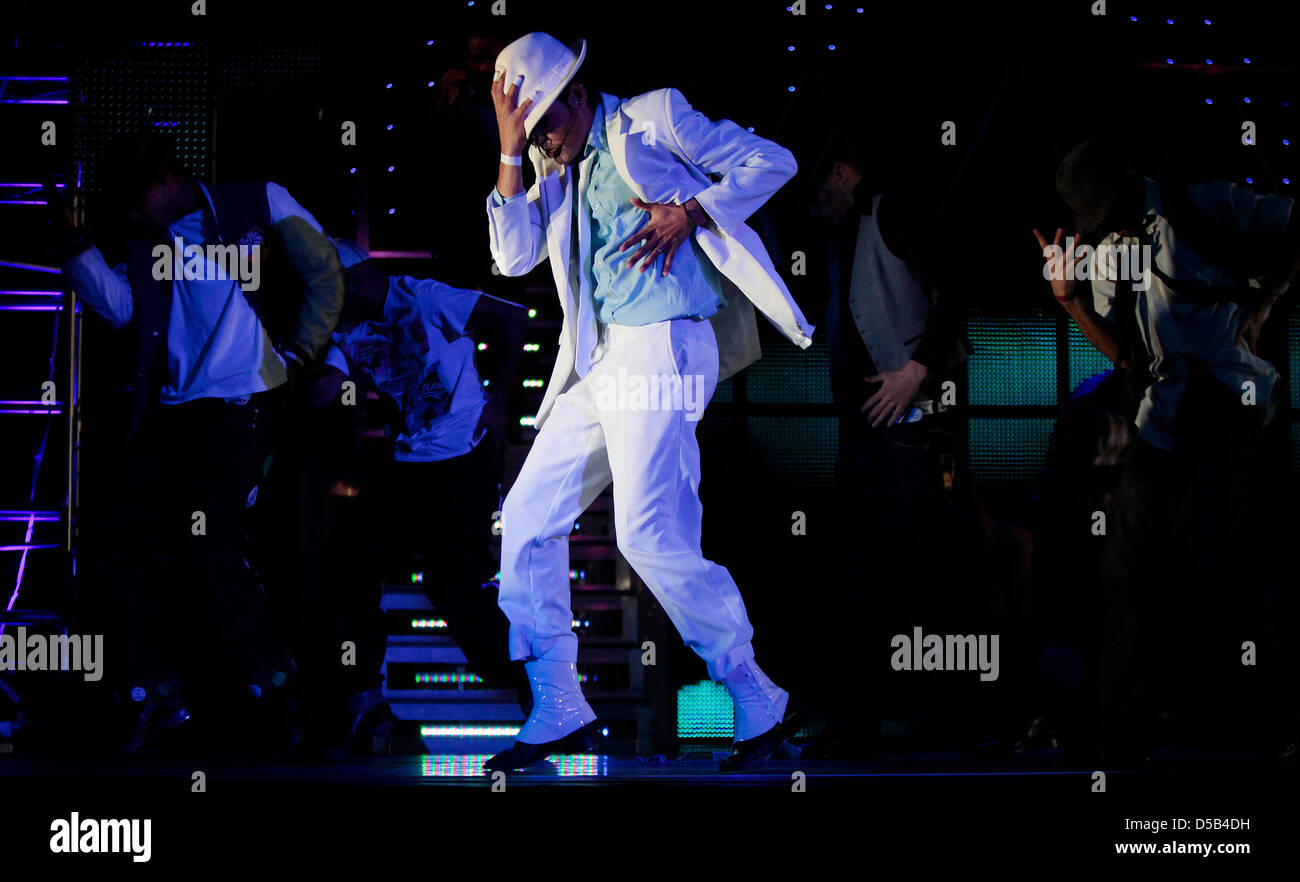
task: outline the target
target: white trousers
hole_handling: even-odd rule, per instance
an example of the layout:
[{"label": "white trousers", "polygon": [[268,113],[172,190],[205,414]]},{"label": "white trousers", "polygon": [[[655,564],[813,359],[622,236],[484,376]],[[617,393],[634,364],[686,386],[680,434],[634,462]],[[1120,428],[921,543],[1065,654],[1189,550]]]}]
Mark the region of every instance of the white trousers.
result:
[{"label": "white trousers", "polygon": [[612,480],[617,547],[673,620],[686,644],[707,662],[709,678],[719,680],[752,656],[752,629],[737,586],[726,569],[704,558],[701,551],[700,458],[694,426],[716,389],[718,370],[717,342],[709,320],[676,319],[643,326],[603,325],[588,373],[558,397],[504,503],[501,522],[502,552],[499,604],[510,622],[510,657],[576,661],[578,641],[572,627],[568,540],[575,521]]}]

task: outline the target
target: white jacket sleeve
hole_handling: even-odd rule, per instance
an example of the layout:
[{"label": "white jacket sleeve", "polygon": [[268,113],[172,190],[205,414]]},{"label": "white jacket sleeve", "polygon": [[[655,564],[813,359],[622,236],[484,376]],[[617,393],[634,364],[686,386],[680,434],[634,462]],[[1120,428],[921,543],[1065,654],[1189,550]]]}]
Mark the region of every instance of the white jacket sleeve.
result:
[{"label": "white jacket sleeve", "polygon": [[124,265],[120,265],[116,270],[110,269],[98,248],[92,246],[66,262],[61,269],[70,277],[71,286],[77,295],[116,328],[120,329],[129,322],[133,314],[133,300]]},{"label": "white jacket sleeve", "polygon": [[506,200],[499,196],[494,186],[486,201],[488,217],[491,256],[501,274],[507,276],[522,276],[530,271],[548,256],[545,239],[544,222],[539,205],[541,176],[528,191],[527,199],[513,198]]},{"label": "white jacket sleeve", "polygon": [[691,107],[678,89],[665,89],[665,111],[676,153],[710,175],[719,175],[722,179],[699,193],[695,198],[722,232],[729,236],[797,172],[797,164],[792,153],[774,142],[755,135],[730,120],[713,121]]}]

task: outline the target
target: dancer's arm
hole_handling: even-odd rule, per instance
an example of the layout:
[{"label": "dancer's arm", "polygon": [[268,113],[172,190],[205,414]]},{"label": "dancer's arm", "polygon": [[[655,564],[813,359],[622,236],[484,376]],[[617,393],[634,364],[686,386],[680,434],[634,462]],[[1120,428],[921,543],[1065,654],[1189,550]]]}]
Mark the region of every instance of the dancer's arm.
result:
[{"label": "dancer's arm", "polygon": [[672,138],[668,145],[670,149],[708,174],[720,176],[720,180],[695,195],[697,202],[721,231],[729,235],[761,206],[798,171],[794,155],[788,149],[748,131],[731,120],[714,121],[693,109],[678,89],[665,89],[665,115]]},{"label": "dancer's arm", "polygon": [[[525,275],[547,256],[542,218],[539,206],[540,180],[529,191],[526,199],[521,198],[524,192],[522,166],[500,162],[496,187],[487,199],[490,250],[497,271],[506,276]],[[523,122],[533,99],[527,99],[517,106],[518,86],[513,84],[507,89],[502,78],[493,82],[492,95],[498,119],[500,150],[503,155],[523,157],[527,145]]]},{"label": "dancer's arm", "polygon": [[[1120,349],[1117,339],[1089,306],[1078,299],[1075,293],[1075,279],[1068,278],[1058,257],[1057,264],[1050,273],[1053,296],[1061,305],[1093,346],[1114,364],[1125,366],[1120,360]],[[1035,228],[1034,233],[1046,258],[1050,247],[1043,235]],[[1063,232],[1058,228],[1053,244],[1059,249]],[[1084,256],[1082,250],[1076,257],[1076,265]]]}]

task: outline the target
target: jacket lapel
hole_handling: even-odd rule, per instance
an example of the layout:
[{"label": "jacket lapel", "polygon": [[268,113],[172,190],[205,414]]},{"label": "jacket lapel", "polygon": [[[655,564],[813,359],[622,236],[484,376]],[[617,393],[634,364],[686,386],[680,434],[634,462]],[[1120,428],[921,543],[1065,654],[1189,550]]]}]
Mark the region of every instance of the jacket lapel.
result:
[{"label": "jacket lapel", "polygon": [[615,96],[603,95],[603,103],[606,141],[618,172],[639,199],[646,201],[646,194],[640,183],[629,173],[627,152],[628,146],[630,120],[621,111],[621,103]]}]

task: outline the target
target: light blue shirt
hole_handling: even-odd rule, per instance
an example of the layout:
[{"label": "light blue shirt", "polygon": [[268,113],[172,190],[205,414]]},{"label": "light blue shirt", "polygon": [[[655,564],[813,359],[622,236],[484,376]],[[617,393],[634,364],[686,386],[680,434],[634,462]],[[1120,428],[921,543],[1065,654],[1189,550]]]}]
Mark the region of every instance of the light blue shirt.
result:
[{"label": "light blue shirt", "polygon": [[488,398],[474,363],[476,343],[465,334],[465,327],[480,298],[490,296],[477,291],[454,288],[434,280],[402,276],[390,278],[383,323],[367,321],[345,332],[336,331],[326,361],[347,373],[349,364],[365,372],[401,409],[404,425],[395,442],[394,459],[398,461],[438,461],[469,453],[484,436],[474,432]]},{"label": "light blue shirt", "polygon": [[[627,262],[636,251],[635,246],[620,252],[620,245],[648,222],[650,215],[630,202],[636,195],[619,173],[604,137],[604,109],[598,102],[582,158],[595,155],[582,202],[588,207],[588,217],[576,221],[589,224],[591,262],[585,267],[599,322],[635,326],[693,316],[708,318],[725,305],[719,273],[692,236],[675,251],[669,275],[662,275],[664,259],[661,255],[641,274],[639,263],[628,269]],[[523,192],[506,200],[494,189],[493,201],[500,206],[523,196]]]}]

